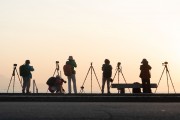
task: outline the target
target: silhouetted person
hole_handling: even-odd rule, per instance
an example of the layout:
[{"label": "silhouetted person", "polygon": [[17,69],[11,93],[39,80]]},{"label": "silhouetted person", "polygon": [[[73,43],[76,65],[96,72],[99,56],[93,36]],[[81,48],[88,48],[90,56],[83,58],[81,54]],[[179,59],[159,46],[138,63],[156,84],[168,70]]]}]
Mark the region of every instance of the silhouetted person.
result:
[{"label": "silhouetted person", "polygon": [[103,76],[102,79],[102,94],[104,94],[104,89],[106,81],[107,81],[107,93],[110,93],[110,84],[112,73],[112,66],[110,65],[110,61],[107,59],[105,59],[104,63],[106,63],[102,65]]},{"label": "silhouetted person", "polygon": [[49,81],[47,82],[49,87],[48,90],[52,93],[56,92],[57,93],[64,93],[65,91],[63,88],[63,83],[65,83],[67,82],[63,80],[65,79],[63,79],[58,75],[55,77],[51,77],[47,80]]},{"label": "silhouetted person", "polygon": [[140,66],[141,73],[140,71],[140,77],[142,80],[143,93],[151,93],[150,81],[151,75],[150,73],[151,67],[152,66],[148,65],[148,61],[145,59],[143,59],[141,63],[143,64]]},{"label": "silhouetted person", "polygon": [[23,69],[21,71],[21,75],[23,78],[23,84],[22,89],[22,93],[25,93],[25,89],[27,94],[28,93],[30,93],[29,88],[30,90],[30,85],[32,77],[31,71],[35,71],[34,70],[33,66],[30,66],[30,60],[26,60],[24,65],[21,66],[24,66],[20,69]]},{"label": "silhouetted person", "polygon": [[77,93],[76,80],[76,75],[75,77],[76,71],[75,72],[74,68],[77,67],[77,65],[75,61],[72,56],[69,56],[67,64],[71,65],[72,70],[72,74],[68,76],[67,75],[68,81],[68,91],[70,95],[72,91],[71,90],[71,81],[72,79],[74,92],[76,94]]}]

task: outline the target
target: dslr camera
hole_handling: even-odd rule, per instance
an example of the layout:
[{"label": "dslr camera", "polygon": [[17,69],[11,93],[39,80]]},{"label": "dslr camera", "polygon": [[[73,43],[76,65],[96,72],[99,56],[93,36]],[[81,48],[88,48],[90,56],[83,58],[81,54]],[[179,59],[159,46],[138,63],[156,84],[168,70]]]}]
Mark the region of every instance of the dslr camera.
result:
[{"label": "dslr camera", "polygon": [[114,79],[110,78],[110,82],[113,82],[113,80]]},{"label": "dslr camera", "polygon": [[118,68],[120,68],[121,62],[118,62],[117,65]]}]

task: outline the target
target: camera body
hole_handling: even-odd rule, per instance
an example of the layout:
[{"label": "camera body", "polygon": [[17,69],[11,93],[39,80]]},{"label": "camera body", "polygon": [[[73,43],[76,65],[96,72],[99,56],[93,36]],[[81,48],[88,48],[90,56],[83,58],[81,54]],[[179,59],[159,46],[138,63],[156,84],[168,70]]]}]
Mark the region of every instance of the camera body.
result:
[{"label": "camera body", "polygon": [[169,62],[166,62],[162,63],[162,65],[167,65],[168,63]]},{"label": "camera body", "polygon": [[118,62],[117,65],[118,68],[120,68],[121,62]]},{"label": "camera body", "polygon": [[18,64],[14,64],[15,68],[17,65]]}]

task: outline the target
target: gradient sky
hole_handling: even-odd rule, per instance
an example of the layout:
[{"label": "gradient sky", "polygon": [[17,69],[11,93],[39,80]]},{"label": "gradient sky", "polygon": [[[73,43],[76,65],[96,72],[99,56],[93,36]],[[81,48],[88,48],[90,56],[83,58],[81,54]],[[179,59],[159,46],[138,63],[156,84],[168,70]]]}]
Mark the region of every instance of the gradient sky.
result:
[{"label": "gradient sky", "polygon": [[[68,58],[69,55],[72,55],[76,61],[78,66],[76,69],[77,73],[77,89],[79,90],[84,80],[91,63],[92,62],[100,83],[102,75],[101,67],[104,62],[104,59],[108,58],[110,60],[113,67],[113,77],[116,70],[117,62],[121,62],[122,70],[127,82],[130,83],[137,82],[141,82],[139,75],[140,72],[139,67],[143,58],[147,59],[152,67],[151,74],[152,74],[151,83],[158,83],[164,67],[162,63],[168,60],[168,66],[176,92],[180,92],[180,77],[179,73],[180,69],[180,46],[180,1],[178,0],[28,0],[0,0],[0,53],[1,57],[0,62],[0,92],[6,92],[12,72],[14,63],[19,65],[23,64],[26,59],[30,59],[35,69],[33,73],[33,79],[35,79],[40,92],[46,92],[47,88],[46,82],[49,77],[52,76],[55,69],[55,61],[59,61],[62,73],[62,77],[66,80],[66,78],[63,73],[62,68]],[[167,92],[167,81],[164,72],[164,74],[157,92]],[[93,75],[93,92],[100,92],[97,82]],[[90,92],[90,73],[85,85],[85,92]],[[18,79],[16,77],[15,91],[20,90]],[[170,92],[173,92],[171,83],[169,80]],[[125,83],[121,75],[120,77],[120,82]],[[67,92],[67,83],[63,86]],[[114,82],[117,83],[117,76]],[[113,92],[117,92],[116,90],[112,90]]]}]

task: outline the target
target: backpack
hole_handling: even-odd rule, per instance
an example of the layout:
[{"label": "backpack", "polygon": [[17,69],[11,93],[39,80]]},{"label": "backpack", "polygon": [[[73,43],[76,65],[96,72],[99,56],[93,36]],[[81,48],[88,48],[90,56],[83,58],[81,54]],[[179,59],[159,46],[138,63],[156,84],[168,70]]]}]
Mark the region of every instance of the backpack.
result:
[{"label": "backpack", "polygon": [[[141,88],[133,88],[132,91],[134,93],[141,93]],[[140,85],[140,83],[136,82],[135,82],[132,84]]]},{"label": "backpack", "polygon": [[25,77],[29,76],[31,74],[30,71],[26,65],[21,65],[19,68],[20,76]]},{"label": "backpack", "polygon": [[50,86],[54,86],[56,81],[56,78],[55,77],[51,77],[47,80],[46,84]]},{"label": "backpack", "polygon": [[63,66],[64,75],[67,76],[71,76],[73,73],[72,66],[68,64],[67,64]]}]

